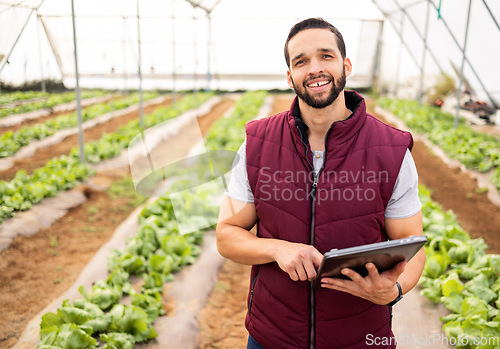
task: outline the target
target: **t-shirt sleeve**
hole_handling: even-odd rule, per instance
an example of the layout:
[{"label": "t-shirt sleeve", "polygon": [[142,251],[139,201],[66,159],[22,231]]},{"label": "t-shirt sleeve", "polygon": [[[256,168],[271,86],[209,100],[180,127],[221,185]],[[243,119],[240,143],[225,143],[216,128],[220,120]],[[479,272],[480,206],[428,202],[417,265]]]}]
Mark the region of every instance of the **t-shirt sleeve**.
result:
[{"label": "t-shirt sleeve", "polygon": [[249,203],[254,203],[254,197],[249,184],[247,171],[246,164],[246,139],[240,147],[233,163],[232,168],[229,184],[224,193],[227,196],[238,201]]},{"label": "t-shirt sleeve", "polygon": [[419,212],[422,207],[418,194],[418,175],[416,167],[410,151],[407,149],[392,194],[385,212],[385,217],[388,218],[398,219],[410,217]]}]

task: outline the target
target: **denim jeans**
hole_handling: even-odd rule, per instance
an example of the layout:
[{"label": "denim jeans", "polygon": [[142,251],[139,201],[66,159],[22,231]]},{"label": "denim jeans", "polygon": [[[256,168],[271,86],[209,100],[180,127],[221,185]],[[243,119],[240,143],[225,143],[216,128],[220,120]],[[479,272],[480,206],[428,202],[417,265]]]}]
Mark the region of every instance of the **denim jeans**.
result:
[{"label": "denim jeans", "polygon": [[254,338],[249,335],[247,345],[247,349],[264,349]]}]

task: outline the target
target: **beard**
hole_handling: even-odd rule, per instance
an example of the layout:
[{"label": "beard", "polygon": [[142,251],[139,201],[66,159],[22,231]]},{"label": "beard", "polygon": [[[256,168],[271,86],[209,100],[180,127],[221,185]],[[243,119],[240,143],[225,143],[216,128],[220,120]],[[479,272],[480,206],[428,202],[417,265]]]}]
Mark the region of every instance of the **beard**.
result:
[{"label": "beard", "polygon": [[[305,103],[313,108],[317,109],[321,109],[326,107],[332,104],[343,90],[346,84],[346,80],[345,67],[344,67],[340,78],[338,82],[330,75],[324,75],[324,74],[312,77],[308,79],[303,82],[302,87],[294,82],[293,78],[291,79],[294,91],[295,91],[298,97],[302,99]],[[322,99],[319,97],[315,97],[310,94],[307,90],[306,86],[307,82],[313,79],[317,79],[319,78],[325,78],[330,79],[332,86],[329,91],[325,91],[324,93],[328,93],[326,99]]]}]

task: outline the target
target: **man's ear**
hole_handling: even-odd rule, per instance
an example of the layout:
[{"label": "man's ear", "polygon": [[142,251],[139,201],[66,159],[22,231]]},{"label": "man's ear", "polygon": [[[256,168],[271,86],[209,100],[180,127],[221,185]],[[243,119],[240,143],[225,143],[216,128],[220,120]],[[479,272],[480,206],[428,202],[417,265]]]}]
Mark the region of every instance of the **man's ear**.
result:
[{"label": "man's ear", "polygon": [[292,88],[293,88],[293,84],[291,75],[290,70],[287,70],[287,82],[289,87]]},{"label": "man's ear", "polygon": [[349,58],[346,57],[344,60],[345,71],[346,77],[350,76],[350,75],[352,72],[352,64]]}]

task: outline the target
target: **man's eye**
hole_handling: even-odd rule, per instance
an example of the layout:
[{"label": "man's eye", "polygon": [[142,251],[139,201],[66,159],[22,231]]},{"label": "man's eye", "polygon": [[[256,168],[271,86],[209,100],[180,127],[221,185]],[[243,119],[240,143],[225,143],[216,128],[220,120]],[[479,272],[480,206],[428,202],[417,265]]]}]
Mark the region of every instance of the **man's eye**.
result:
[{"label": "man's eye", "polygon": [[300,60],[295,63],[296,66],[304,63],[304,60]]},{"label": "man's eye", "polygon": [[323,58],[328,59],[334,58],[330,55],[326,54],[323,56]]}]

